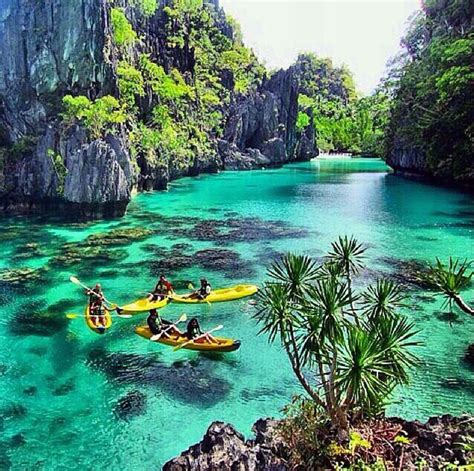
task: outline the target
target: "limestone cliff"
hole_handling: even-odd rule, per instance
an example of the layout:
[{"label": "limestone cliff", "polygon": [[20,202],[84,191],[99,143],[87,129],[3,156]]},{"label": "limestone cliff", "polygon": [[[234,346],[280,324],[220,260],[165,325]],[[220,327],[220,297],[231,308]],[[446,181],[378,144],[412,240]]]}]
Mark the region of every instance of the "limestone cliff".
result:
[{"label": "limestone cliff", "polygon": [[[192,131],[207,145],[189,151],[184,159],[172,154],[164,158],[161,148],[144,150],[140,142],[132,142],[137,130],[151,122],[153,110],[161,103],[152,85],[144,84],[142,93],[136,93],[134,105],[124,109],[135,121],[128,119],[99,136],[90,134],[82,122],[66,123],[62,116],[64,95],[85,96],[91,102],[107,94],[123,101],[118,67],[126,61],[133,66],[144,55],[171,77],[176,70],[184,86],[201,93],[199,100],[194,96],[180,108],[172,102],[166,106],[176,114],[173,126],[177,126],[181,119],[202,115],[201,101],[208,96],[198,88],[197,77],[203,67],[192,40],[198,28],[209,28],[208,40],[216,60],[225,54],[228,62],[241,60],[239,55],[255,60],[238,41],[236,27],[229,23],[217,0],[206,2],[201,7],[207,14],[198,16],[192,12],[184,12],[181,18],[176,18],[172,0],[162,1],[152,13],[139,8],[140,0],[0,0],[0,200],[2,211],[23,211],[67,205],[86,216],[120,215],[125,211],[133,190],[163,189],[172,178],[229,168],[247,168],[285,163],[297,159],[307,159],[315,155],[314,137],[309,130],[299,136],[296,129],[298,85],[291,69],[260,80],[252,75],[256,66],[250,64],[244,72],[239,65],[223,66],[212,78],[217,97],[207,109],[220,121],[205,129],[199,122]],[[122,12],[136,39],[120,47],[114,36],[112,9]],[[235,85],[240,80],[246,87]]]}]

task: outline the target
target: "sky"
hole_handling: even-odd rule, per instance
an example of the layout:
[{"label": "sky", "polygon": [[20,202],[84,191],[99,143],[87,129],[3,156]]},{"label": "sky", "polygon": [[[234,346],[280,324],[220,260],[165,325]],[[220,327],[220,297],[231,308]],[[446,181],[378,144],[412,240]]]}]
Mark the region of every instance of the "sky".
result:
[{"label": "sky", "polygon": [[299,52],[311,51],[321,56],[331,57],[337,65],[347,64],[353,73],[357,88],[361,93],[368,94],[373,90],[384,73],[387,61],[399,51],[401,38],[406,28],[408,19],[420,6],[420,0],[219,0],[222,7],[241,24],[245,42],[269,68],[288,67],[296,58]]}]

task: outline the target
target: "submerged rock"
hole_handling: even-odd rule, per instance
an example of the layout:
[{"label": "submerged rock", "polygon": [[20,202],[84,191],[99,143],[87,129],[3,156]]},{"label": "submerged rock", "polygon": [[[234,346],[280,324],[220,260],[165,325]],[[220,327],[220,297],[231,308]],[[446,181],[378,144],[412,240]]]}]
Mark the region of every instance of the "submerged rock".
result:
[{"label": "submerged rock", "polygon": [[50,336],[66,329],[68,325],[68,320],[63,313],[50,312],[46,311],[47,306],[45,300],[37,300],[21,306],[15,316],[10,320],[9,325],[10,332],[16,335],[27,335]]},{"label": "submerged rock", "polygon": [[464,361],[469,365],[471,369],[474,369],[474,344],[470,344],[467,348],[464,357]]},{"label": "submerged rock", "polygon": [[2,283],[15,286],[22,285],[28,285],[34,283],[40,282],[44,276],[45,270],[41,268],[37,269],[31,268],[15,268],[13,269],[6,269],[0,271],[0,284]]},{"label": "submerged rock", "polygon": [[230,391],[231,387],[228,381],[213,374],[211,370],[211,364],[202,359],[195,362],[177,362],[170,367],[156,360],[154,356],[112,352],[101,349],[95,349],[88,354],[88,365],[106,374],[108,378],[120,384],[130,384],[138,386],[148,385],[161,389],[172,397],[185,403],[194,403],[204,407],[210,406],[224,399]]},{"label": "submerged rock", "polygon": [[114,229],[105,232],[97,233],[90,235],[82,245],[97,247],[98,246],[121,245],[126,245],[137,240],[143,240],[153,233],[153,231],[149,229],[134,227],[136,228]]},{"label": "submerged rock", "polygon": [[129,392],[118,400],[114,408],[114,412],[117,417],[122,420],[128,420],[132,418],[143,414],[146,410],[147,398],[145,394],[137,390]]}]

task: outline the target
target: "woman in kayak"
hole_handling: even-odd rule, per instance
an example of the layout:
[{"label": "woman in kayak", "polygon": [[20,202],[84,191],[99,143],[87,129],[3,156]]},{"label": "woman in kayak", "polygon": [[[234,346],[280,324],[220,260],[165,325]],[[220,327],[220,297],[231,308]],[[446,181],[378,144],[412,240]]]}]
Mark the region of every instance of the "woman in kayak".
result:
[{"label": "woman in kayak", "polygon": [[212,290],[211,284],[205,279],[204,278],[200,280],[201,285],[199,289],[192,293],[184,297],[187,299],[196,299],[203,300],[208,297]]},{"label": "woman in kayak", "polygon": [[96,327],[106,328],[106,319],[104,310],[109,310],[106,305],[104,296],[101,287],[101,286],[98,282],[93,289],[86,290],[86,293],[89,297],[89,308],[90,316]]},{"label": "woman in kayak", "polygon": [[180,330],[169,321],[161,318],[161,317],[156,309],[151,309],[149,315],[147,319],[147,324],[152,334],[156,335],[164,332],[164,335],[168,337],[173,334],[184,335]]},{"label": "woman in kayak", "polygon": [[202,332],[198,321],[196,318],[192,318],[187,325],[187,329],[185,334],[188,340],[192,340],[198,337],[208,343],[215,343],[219,344],[219,341],[214,337],[211,334]]},{"label": "woman in kayak", "polygon": [[148,301],[156,301],[164,299],[167,296],[174,293],[174,289],[172,285],[166,278],[163,274],[160,277],[153,290],[148,297]]}]

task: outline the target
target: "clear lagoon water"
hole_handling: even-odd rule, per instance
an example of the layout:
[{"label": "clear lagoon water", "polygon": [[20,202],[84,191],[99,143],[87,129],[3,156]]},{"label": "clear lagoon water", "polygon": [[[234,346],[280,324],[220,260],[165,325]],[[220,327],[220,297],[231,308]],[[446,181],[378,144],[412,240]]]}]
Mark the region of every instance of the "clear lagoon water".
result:
[{"label": "clear lagoon water", "polygon": [[[146,318],[115,319],[112,329],[102,337],[88,330],[83,319],[65,320],[64,312],[82,313],[85,301],[81,290],[67,280],[73,273],[88,285],[101,280],[107,296],[118,303],[131,301],[153,286],[157,274],[163,269],[182,286],[206,273],[215,288],[245,281],[260,284],[265,278],[265,268],[280,252],[291,251],[322,257],[338,234],[352,234],[367,245],[369,270],[366,281],[380,273],[403,270],[405,260],[432,261],[437,257],[474,258],[474,197],[469,194],[394,177],[380,160],[310,161],[264,171],[230,172],[174,181],[169,191],[136,195],[123,219],[72,225],[58,219],[17,217],[0,220],[0,269],[35,268],[40,279],[14,286],[0,282],[0,469],[28,470],[97,469],[152,470],[200,439],[212,420],[229,421],[248,436],[257,417],[281,415],[281,409],[299,389],[282,350],[257,334],[252,302],[247,299],[231,303],[197,306],[169,305],[161,314],[173,320],[183,312],[198,318],[205,329],[224,323],[223,335],[242,339],[240,351],[218,357],[171,349],[145,341],[133,332]],[[415,289],[411,294],[412,306],[406,313],[416,322],[425,345],[418,350],[424,364],[413,373],[412,386],[398,390],[388,413],[423,420],[434,414],[474,412],[474,374],[461,359],[467,346],[473,342],[474,318],[461,314],[456,318],[442,312],[442,301]],[[102,246],[101,260],[79,259],[101,242],[82,246],[74,259],[67,244],[84,242],[88,236],[116,229],[150,228],[146,237],[123,245]],[[139,398],[139,408],[123,412],[117,404],[127,393]],[[49,318],[32,321],[30,315],[47,311]],[[473,301],[474,291],[465,292],[466,300]]]}]

